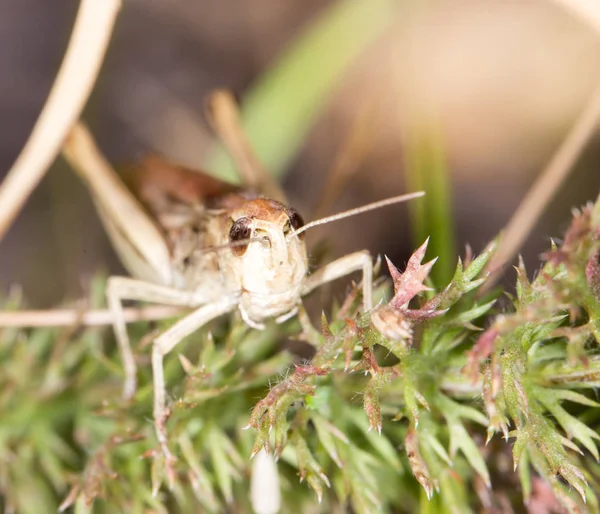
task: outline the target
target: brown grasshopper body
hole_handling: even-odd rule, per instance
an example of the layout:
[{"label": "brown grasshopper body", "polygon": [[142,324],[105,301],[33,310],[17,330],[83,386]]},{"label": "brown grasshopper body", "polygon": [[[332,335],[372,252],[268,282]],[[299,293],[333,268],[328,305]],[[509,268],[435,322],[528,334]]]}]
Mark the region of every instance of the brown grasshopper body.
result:
[{"label": "brown grasshopper body", "polygon": [[131,174],[139,199],[125,186],[98,150],[85,126],[77,125],[65,145],[63,153],[90,188],[102,220],[119,256],[132,277],[111,277],[108,283],[107,296],[125,369],[124,397],[131,398],[136,388],[136,365],[126,329],[122,301],[133,300],[191,307],[195,309],[157,337],[153,344],[154,415],[157,437],[169,463],[172,459],[167,444],[165,424],[168,412],[166,407],[163,359],[181,340],[214,318],[238,308],[245,321],[253,327],[261,328],[264,319],[273,318],[280,322],[295,314],[303,296],[322,284],[356,271],[362,271],[363,304],[368,311],[372,306],[372,261],[368,252],[362,251],[345,256],[308,275],[307,254],[302,231],[308,227],[297,212],[280,202],[215,180],[205,175],[175,167],[156,157]]},{"label": "brown grasshopper body", "polygon": [[[239,297],[239,308],[244,320],[251,326],[262,328],[261,322],[269,318],[285,319],[296,312],[304,281],[308,271],[307,256],[302,234],[295,236],[294,232],[305,224],[296,210],[251,191],[238,188],[202,173],[175,166],[154,155],[129,172],[128,185],[156,222],[169,246],[171,258],[171,271],[168,282],[161,284],[196,293],[200,299],[214,301],[225,293]],[[132,276],[138,278],[139,266],[134,265],[127,268]],[[120,256],[123,262],[127,261],[130,251],[126,249]],[[160,283],[160,276],[155,276],[152,281]],[[118,249],[120,243],[112,239]]]},{"label": "brown grasshopper body", "polygon": [[[278,195],[278,189],[259,173],[252,175],[258,166],[244,138],[235,127],[224,128],[234,118],[220,116],[226,120],[218,129],[238,163],[245,186],[239,188],[200,173],[175,166],[158,157],[151,157],[129,172],[125,177],[132,189],[127,188],[99,151],[87,129],[81,123],[75,126],[62,152],[89,187],[104,225],[130,277],[111,277],[108,282],[107,297],[125,370],[124,397],[131,398],[136,390],[136,364],[127,333],[122,302],[128,300],[192,307],[193,311],[176,322],[153,341],[152,359],[154,390],[154,416],[157,438],[167,459],[167,468],[170,473],[172,458],[168,448],[165,424],[169,413],[166,404],[163,359],[180,341],[216,317],[238,309],[247,325],[263,329],[263,321],[273,318],[280,323],[296,313],[304,295],[323,284],[357,271],[362,271],[362,288],[364,309],[372,309],[372,259],[367,251],[359,251],[340,258],[309,275],[303,232],[308,228],[350,215],[421,196],[417,193],[392,198],[306,224],[296,210],[279,201],[262,196],[257,190],[260,185]],[[230,113],[231,101],[220,94],[226,108],[220,112]]]}]

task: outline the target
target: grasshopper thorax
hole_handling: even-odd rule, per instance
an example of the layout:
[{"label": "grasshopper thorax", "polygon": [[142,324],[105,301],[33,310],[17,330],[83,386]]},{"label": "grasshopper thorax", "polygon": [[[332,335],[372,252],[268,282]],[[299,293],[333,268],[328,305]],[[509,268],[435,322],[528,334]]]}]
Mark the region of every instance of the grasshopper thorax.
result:
[{"label": "grasshopper thorax", "polygon": [[305,224],[297,211],[279,202],[264,198],[257,198],[245,202],[230,213],[228,239],[232,246],[228,255],[227,269],[240,292],[240,309],[247,322],[258,324],[266,318],[284,316],[295,311],[299,302],[303,283],[308,270],[306,249],[303,236],[294,232]]}]

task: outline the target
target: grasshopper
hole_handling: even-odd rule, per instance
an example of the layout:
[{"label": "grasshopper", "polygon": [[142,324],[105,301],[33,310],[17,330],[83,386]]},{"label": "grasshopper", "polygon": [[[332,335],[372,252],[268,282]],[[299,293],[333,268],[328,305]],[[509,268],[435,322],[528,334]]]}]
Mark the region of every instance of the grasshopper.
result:
[{"label": "grasshopper", "polygon": [[[263,196],[251,186],[269,184],[265,176],[248,171],[257,164],[246,140],[233,130],[236,120],[225,116],[225,123],[215,123],[239,167],[247,171],[241,175],[245,185],[236,187],[202,173],[175,166],[157,156],[149,157],[127,174],[133,187],[128,189],[101,154],[88,130],[80,123],[75,125],[63,148],[63,154],[89,187],[104,226],[121,260],[132,277],[110,277],[107,286],[107,299],[125,372],[123,396],[130,399],[136,391],[136,364],[127,333],[122,304],[124,299],[187,307],[194,309],[153,341],[152,360],[154,395],[153,411],[156,436],[168,463],[174,461],[167,444],[166,422],[169,411],[166,404],[163,359],[183,339],[213,319],[237,309],[246,323],[257,330],[263,328],[265,320],[273,318],[280,323],[295,315],[304,296],[320,286],[356,271],[362,271],[362,290],[364,310],[372,309],[372,259],[367,251],[359,251],[340,258],[309,274],[304,232],[309,228],[360,212],[418,197],[424,193],[415,193],[392,198],[305,224],[299,212],[279,200]],[[231,97],[222,93],[216,96],[229,114],[233,114]],[[277,188],[270,184],[272,194],[279,194]]]}]

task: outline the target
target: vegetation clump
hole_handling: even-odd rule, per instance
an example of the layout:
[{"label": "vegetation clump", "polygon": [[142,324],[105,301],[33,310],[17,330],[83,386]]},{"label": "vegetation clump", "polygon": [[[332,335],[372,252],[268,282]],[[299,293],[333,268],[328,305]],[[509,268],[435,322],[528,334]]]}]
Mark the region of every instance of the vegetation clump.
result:
[{"label": "vegetation clump", "polygon": [[[505,308],[496,307],[500,293],[482,293],[495,242],[477,256],[459,259],[451,282],[439,291],[434,290],[428,277],[435,261],[423,263],[427,242],[414,252],[402,273],[388,260],[394,293],[369,313],[361,313],[359,288],[354,287],[341,305],[335,305],[315,329],[305,312],[284,326],[270,325],[263,331],[250,330],[239,318],[218,322],[182,342],[179,356],[165,359],[171,414],[168,423],[171,444],[177,455],[175,486],[170,492],[164,485],[164,467],[152,427],[152,386],[147,343],[157,328],[141,322],[132,327],[142,374],[137,395],[130,404],[120,399],[122,371],[110,329],[3,329],[0,333],[0,415],[0,489],[4,511],[29,513],[74,508],[76,512],[251,512],[249,494],[252,457],[264,448],[278,460],[284,512],[341,512],[349,504],[355,513],[434,511],[438,512],[499,511],[523,504],[573,512],[597,512],[600,477],[595,389],[600,385],[600,201],[576,211],[562,244],[551,246],[532,281],[521,261],[517,267],[516,293]],[[298,338],[312,347],[312,357],[300,357],[280,344],[286,338]],[[90,304],[101,305],[103,281],[95,280]],[[14,294],[5,306],[17,310],[22,301]],[[384,299],[388,285],[383,281],[376,292]]]}]

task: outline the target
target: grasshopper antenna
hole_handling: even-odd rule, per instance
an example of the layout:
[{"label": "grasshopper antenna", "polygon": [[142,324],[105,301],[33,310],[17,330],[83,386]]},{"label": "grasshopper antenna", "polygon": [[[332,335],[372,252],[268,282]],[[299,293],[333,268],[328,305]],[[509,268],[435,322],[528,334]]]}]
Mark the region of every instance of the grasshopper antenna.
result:
[{"label": "grasshopper antenna", "polygon": [[[294,231],[295,235],[298,235],[310,228],[321,225],[366,212],[374,210],[424,196],[426,192],[420,191],[412,193],[397,196],[378,201],[333,215],[318,219],[308,223]],[[203,248],[201,251],[202,253],[217,252],[230,248],[246,245],[254,241],[259,241],[262,239],[254,237],[242,240],[226,243],[222,245]]]},{"label": "grasshopper antenna", "polygon": [[296,236],[297,235],[313,227],[325,224],[345,218],[387,206],[403,202],[424,196],[426,192],[420,191],[412,193],[397,196],[375,202],[339,213],[312,221],[306,224],[295,231]]}]

